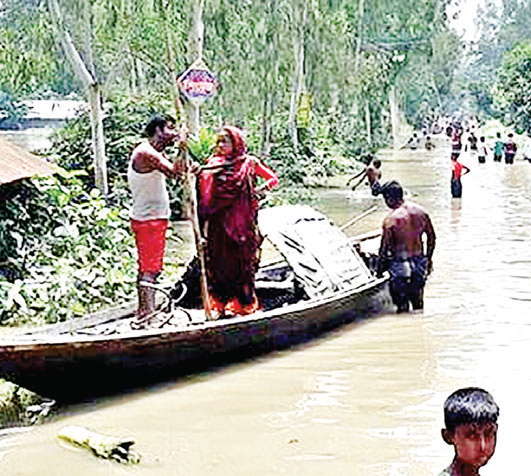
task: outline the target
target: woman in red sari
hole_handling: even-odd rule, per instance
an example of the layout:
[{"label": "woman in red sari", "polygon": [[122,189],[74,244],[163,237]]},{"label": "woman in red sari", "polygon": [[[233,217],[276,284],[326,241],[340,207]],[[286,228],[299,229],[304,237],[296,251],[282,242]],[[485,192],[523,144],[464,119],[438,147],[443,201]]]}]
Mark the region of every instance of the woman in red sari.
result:
[{"label": "woman in red sari", "polygon": [[[215,153],[208,161],[200,177],[200,217],[207,240],[206,261],[210,305],[213,312],[219,316],[230,314],[246,315],[258,310],[259,306],[254,287],[254,276],[259,260],[259,250],[262,240],[257,224],[257,217],[259,205],[257,195],[261,192],[269,190],[278,184],[278,176],[257,158],[248,154],[241,130],[230,126],[225,126],[218,136]],[[257,177],[264,179],[264,183],[257,188]]]}]

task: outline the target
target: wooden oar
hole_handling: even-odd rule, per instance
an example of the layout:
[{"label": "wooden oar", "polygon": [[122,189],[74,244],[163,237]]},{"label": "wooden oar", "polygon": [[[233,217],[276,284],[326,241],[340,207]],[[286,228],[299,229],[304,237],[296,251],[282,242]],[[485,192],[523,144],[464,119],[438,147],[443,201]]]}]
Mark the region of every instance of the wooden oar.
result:
[{"label": "wooden oar", "polygon": [[378,206],[374,206],[372,207],[361,214],[353,218],[349,221],[340,227],[340,230],[343,231],[367,216],[377,210]]},{"label": "wooden oar", "polygon": [[382,231],[378,229],[379,230],[373,230],[360,235],[357,235],[353,237],[349,237],[349,241],[352,243],[362,243],[360,242],[371,240],[380,237],[382,233]]}]

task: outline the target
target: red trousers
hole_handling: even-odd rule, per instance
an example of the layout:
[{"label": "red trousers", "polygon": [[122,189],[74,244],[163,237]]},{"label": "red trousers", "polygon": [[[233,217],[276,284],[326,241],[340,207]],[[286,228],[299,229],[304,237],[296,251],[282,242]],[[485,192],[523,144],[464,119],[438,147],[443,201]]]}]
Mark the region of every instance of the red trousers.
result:
[{"label": "red trousers", "polygon": [[168,225],[168,219],[158,219],[142,221],[131,219],[131,226],[135,239],[138,255],[138,263],[139,273],[144,273],[157,274],[161,272],[163,267],[163,260],[165,248],[166,232]]}]

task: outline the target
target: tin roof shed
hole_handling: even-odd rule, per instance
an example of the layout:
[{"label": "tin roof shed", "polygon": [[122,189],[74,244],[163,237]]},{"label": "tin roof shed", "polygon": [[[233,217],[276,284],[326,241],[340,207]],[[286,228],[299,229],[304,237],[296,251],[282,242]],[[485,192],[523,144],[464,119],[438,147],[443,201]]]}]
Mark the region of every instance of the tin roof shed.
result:
[{"label": "tin roof shed", "polygon": [[31,177],[37,175],[51,175],[57,171],[57,167],[53,165],[24,149],[0,137],[0,186],[21,179]]}]

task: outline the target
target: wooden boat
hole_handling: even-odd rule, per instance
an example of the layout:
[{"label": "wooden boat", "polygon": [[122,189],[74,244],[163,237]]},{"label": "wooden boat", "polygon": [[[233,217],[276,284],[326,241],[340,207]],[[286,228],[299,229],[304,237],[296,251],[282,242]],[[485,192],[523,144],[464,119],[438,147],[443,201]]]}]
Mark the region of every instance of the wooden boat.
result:
[{"label": "wooden boat", "polygon": [[178,305],[171,302],[152,318],[147,328],[135,330],[130,327],[134,317],[134,304],[78,319],[52,325],[23,334],[0,339],[0,376],[42,395],[63,402],[70,402],[150,384],[205,367],[235,360],[301,342],[344,322],[379,312],[389,304],[386,289],[387,276],[377,277],[367,266],[343,233],[324,216],[307,206],[285,206],[266,209],[260,212],[259,222],[262,233],[276,246],[286,260],[263,267],[257,273],[257,292],[263,304],[263,309],[251,315],[207,321],[202,309],[194,309],[195,292],[179,282],[169,295],[181,294]]}]

